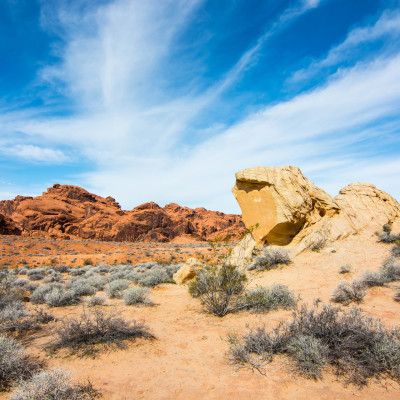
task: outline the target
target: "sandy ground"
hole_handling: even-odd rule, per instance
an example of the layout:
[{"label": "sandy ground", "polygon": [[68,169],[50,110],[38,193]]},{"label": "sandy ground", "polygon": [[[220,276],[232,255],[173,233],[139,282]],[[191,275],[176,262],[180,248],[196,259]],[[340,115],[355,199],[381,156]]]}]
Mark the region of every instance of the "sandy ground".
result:
[{"label": "sandy ground", "polygon": [[[68,266],[77,267],[81,266],[85,263],[97,264],[103,262],[109,264],[127,263],[127,264],[150,261],[168,262],[177,264],[183,262],[190,257],[195,257],[207,261],[212,255],[211,248],[207,242],[195,242],[189,238],[181,237],[179,242],[157,243],[106,242],[85,240],[62,240],[43,238],[8,236],[0,235],[0,264],[9,268],[26,266],[33,267],[59,265],[63,264]],[[227,244],[224,248],[230,248],[234,244]]]},{"label": "sandy ground", "polygon": [[[277,358],[266,367],[267,376],[247,370],[235,370],[225,356],[228,346],[224,339],[228,332],[244,333],[247,326],[255,327],[261,324],[271,327],[291,316],[291,311],[276,311],[261,315],[242,312],[220,318],[204,313],[198,301],[190,297],[185,286],[164,284],[152,290],[151,297],[155,305],[151,307],[124,306],[121,300],[110,300],[102,309],[130,319],[144,320],[157,339],[153,341],[140,340],[124,349],[101,354],[98,358],[94,359],[63,355],[49,356],[41,349],[50,339],[51,325],[39,336],[30,342],[29,349],[46,357],[50,367],[61,367],[72,371],[73,377],[79,380],[90,379],[96,388],[101,390],[105,399],[119,400],[126,399],[175,399],[179,400],[218,399],[354,399],[400,399],[399,385],[391,381],[371,382],[368,387],[361,389],[352,386],[346,387],[332,375],[326,373],[320,381],[308,380],[292,374],[285,358]],[[276,270],[250,274],[250,286],[283,283],[299,295],[304,302],[311,303],[317,298],[329,303],[331,293],[340,281],[355,278],[368,269],[377,270],[381,265],[383,259],[389,255],[391,245],[379,244],[373,232],[365,232],[334,244],[335,253],[319,253],[308,251],[297,256],[292,264]],[[389,287],[369,289],[368,294],[361,306],[366,312],[381,319],[388,328],[400,324],[400,303],[394,302],[393,297],[398,283]],[[83,305],[50,310],[59,318],[81,314]],[[339,273],[339,267],[350,263],[353,272],[345,275]]]}]

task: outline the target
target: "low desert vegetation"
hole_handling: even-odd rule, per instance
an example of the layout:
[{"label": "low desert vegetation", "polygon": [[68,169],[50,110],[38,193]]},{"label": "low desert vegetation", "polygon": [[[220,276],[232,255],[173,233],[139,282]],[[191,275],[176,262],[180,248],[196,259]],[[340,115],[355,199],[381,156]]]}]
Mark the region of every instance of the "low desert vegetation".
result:
[{"label": "low desert vegetation", "polygon": [[348,305],[353,302],[358,304],[362,302],[367,293],[364,285],[362,281],[356,280],[346,282],[340,282],[332,294],[332,301],[337,303],[341,303],[344,305]]},{"label": "low desert vegetation", "polygon": [[202,270],[189,285],[189,292],[192,297],[200,299],[207,311],[217,316],[222,317],[228,313],[237,310],[237,305],[240,298],[243,294],[245,289],[245,284],[247,280],[246,274],[240,271],[238,267],[225,264],[219,267],[215,265],[211,266],[205,266]]},{"label": "low desert vegetation", "polygon": [[4,333],[11,332],[21,333],[41,329],[41,326],[54,318],[42,309],[35,309],[29,312],[23,299],[23,293],[19,288],[14,285],[16,278],[12,276],[3,277],[0,282],[0,332]]},{"label": "low desert vegetation", "polygon": [[229,335],[227,339],[230,345],[228,356],[231,362],[240,367],[248,367],[265,373],[265,365],[273,360],[276,354],[285,355],[290,359],[293,371],[298,373],[308,378],[319,379],[325,370],[329,370],[344,380],[346,384],[350,383],[360,386],[366,385],[370,379],[390,378],[400,383],[400,330],[387,330],[378,320],[366,315],[359,308],[352,308],[348,311],[328,305],[316,306],[309,308],[304,305],[293,313],[293,317],[291,321],[281,323],[278,327],[268,332],[264,325],[251,330],[242,337],[235,335]]},{"label": "low desert vegetation", "polygon": [[325,247],[327,243],[327,239],[326,238],[322,238],[318,240],[311,246],[311,250],[315,252],[318,252]]},{"label": "low desert vegetation", "polygon": [[88,313],[85,312],[78,317],[65,318],[55,330],[54,339],[46,348],[51,351],[56,351],[60,349],[65,348],[81,356],[95,356],[100,349],[121,348],[125,348],[125,341],[134,341],[138,338],[154,339],[147,326],[143,323],[138,322],[134,320],[130,321],[125,320],[112,314],[106,314],[99,310],[95,310]]},{"label": "low desert vegetation", "polygon": [[96,296],[89,297],[87,300],[86,304],[88,307],[92,307],[97,306],[104,305],[106,301],[106,298],[102,296],[94,295]]},{"label": "low desert vegetation", "polygon": [[266,313],[270,311],[280,309],[278,308],[287,309],[291,309],[295,308],[297,301],[296,295],[285,285],[275,284],[270,287],[258,287],[249,291],[243,295],[243,299],[239,302],[239,307],[242,308],[248,309],[254,312],[262,312]]},{"label": "low desert vegetation", "polygon": [[126,305],[152,305],[152,303],[149,298],[149,294],[150,290],[148,288],[140,287],[131,287],[133,288],[129,288],[123,292],[123,299]]},{"label": "low desert vegetation", "polygon": [[281,308],[287,309],[292,308],[296,305],[297,300],[295,294],[289,290],[287,286],[283,285],[274,285],[270,288],[258,287],[252,290],[246,291],[247,278],[245,273],[241,271],[237,266],[225,265],[219,266],[206,266],[189,285],[189,292],[192,297],[200,299],[207,312],[211,313],[219,317],[222,317],[229,313],[245,309],[255,312],[267,312]]},{"label": "low desert vegetation", "polygon": [[121,298],[122,296],[122,292],[128,288],[130,284],[130,281],[126,279],[118,279],[112,281],[105,286],[105,290],[107,294],[108,294],[110,298]]},{"label": "low desert vegetation", "polygon": [[366,294],[366,289],[368,288],[380,286],[385,286],[390,283],[400,280],[400,264],[397,262],[395,257],[389,257],[384,260],[381,268],[377,271],[372,271],[368,270],[364,272],[360,279],[356,279],[351,281],[344,281],[339,283],[339,284],[332,294],[332,301],[346,305],[347,305],[353,302],[358,303],[362,302]]},{"label": "low desert vegetation", "polygon": [[396,291],[396,293],[394,297],[394,300],[400,302],[400,288],[397,288]]},{"label": "low desert vegetation", "polygon": [[263,271],[272,269],[282,265],[288,265],[293,262],[290,257],[289,253],[286,249],[274,248],[266,248],[254,259],[253,263],[248,266],[248,270],[254,270]]},{"label": "low desert vegetation", "polygon": [[22,381],[12,394],[9,400],[91,400],[101,397],[100,393],[94,389],[89,380],[87,383],[73,383],[70,378],[70,373],[62,369],[54,369],[52,370],[39,372],[26,381]]},{"label": "low desert vegetation", "polygon": [[383,229],[382,232],[378,232],[377,235],[379,239],[380,242],[387,243],[394,243],[400,240],[400,234],[393,234],[392,231],[392,226],[388,224],[384,224],[386,225],[383,225]]},{"label": "low desert vegetation", "polygon": [[0,390],[4,391],[4,390],[8,389],[17,382],[31,378],[36,373],[44,367],[44,363],[38,359],[25,353],[25,348],[21,343],[14,339],[0,334]]},{"label": "low desert vegetation", "polygon": [[400,244],[396,245],[394,245],[391,250],[391,253],[393,257],[398,258],[400,257]]},{"label": "low desert vegetation", "polygon": [[339,273],[344,274],[350,273],[351,271],[351,266],[348,264],[344,264],[346,265],[342,265],[339,270]]}]

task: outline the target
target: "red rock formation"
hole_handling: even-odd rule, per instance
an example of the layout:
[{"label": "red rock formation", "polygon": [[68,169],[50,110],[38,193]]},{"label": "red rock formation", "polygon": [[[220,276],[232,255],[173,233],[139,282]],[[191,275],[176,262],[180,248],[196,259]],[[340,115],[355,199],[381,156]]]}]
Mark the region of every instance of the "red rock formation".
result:
[{"label": "red rock formation", "polygon": [[41,195],[35,198],[18,196],[13,200],[0,201],[0,212],[12,218],[21,229],[24,235],[35,236],[46,236],[62,238],[79,237],[79,238],[112,241],[156,241],[167,242],[181,236],[189,237],[195,240],[209,240],[219,236],[231,235],[233,238],[245,229],[240,216],[211,211],[202,208],[192,209],[172,203],[167,205],[163,208],[152,202],[143,204],[129,211],[122,211],[120,205],[111,197],[104,198],[88,192],[77,186],[56,184]]},{"label": "red rock formation", "polygon": [[7,217],[2,214],[0,214],[0,234],[3,235],[21,235],[21,230],[17,227],[15,223],[11,218]]}]

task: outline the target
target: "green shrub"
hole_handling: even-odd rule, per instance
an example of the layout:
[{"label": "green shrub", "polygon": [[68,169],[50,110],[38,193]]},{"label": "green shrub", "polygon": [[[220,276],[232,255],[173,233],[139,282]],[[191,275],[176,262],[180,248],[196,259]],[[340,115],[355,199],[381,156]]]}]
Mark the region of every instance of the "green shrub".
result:
[{"label": "green shrub", "polygon": [[246,275],[235,266],[222,265],[221,267],[213,266],[205,266],[202,270],[189,285],[189,292],[192,297],[199,298],[207,311],[221,317],[237,309],[239,300],[245,289]]}]

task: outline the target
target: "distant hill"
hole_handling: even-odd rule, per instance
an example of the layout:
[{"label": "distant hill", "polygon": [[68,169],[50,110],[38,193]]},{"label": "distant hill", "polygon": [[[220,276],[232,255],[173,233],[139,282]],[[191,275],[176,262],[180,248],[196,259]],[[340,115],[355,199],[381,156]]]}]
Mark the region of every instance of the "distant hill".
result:
[{"label": "distant hill", "polygon": [[40,196],[34,197],[18,196],[13,200],[6,200],[0,201],[0,219],[4,227],[0,230],[0,234],[20,234],[24,236],[50,237],[67,239],[72,238],[78,238],[109,241],[148,241],[167,242],[179,239],[190,241],[203,241],[226,236],[236,237],[245,230],[241,216],[208,210],[201,208],[192,209],[173,203],[167,205],[163,208],[152,202],[143,204],[129,211],[123,211],[113,197],[103,197],[90,193],[84,189],[77,186],[55,184]]}]

